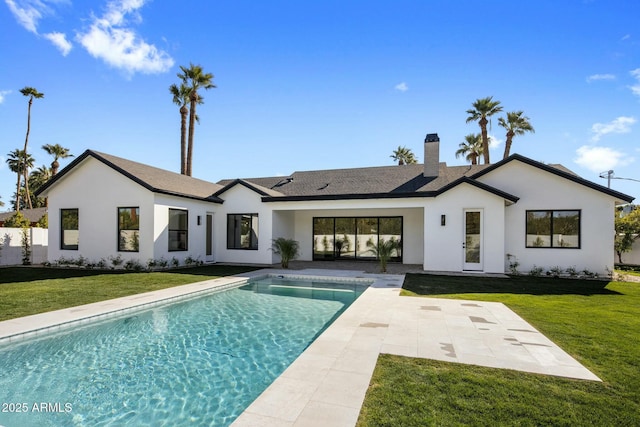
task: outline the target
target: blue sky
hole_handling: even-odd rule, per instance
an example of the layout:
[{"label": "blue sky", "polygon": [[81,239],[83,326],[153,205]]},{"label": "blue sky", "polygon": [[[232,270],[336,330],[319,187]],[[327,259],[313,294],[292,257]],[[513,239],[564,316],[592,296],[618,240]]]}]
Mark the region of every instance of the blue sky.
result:
[{"label": "blue sky", "polygon": [[[216,88],[203,93],[206,103],[197,109],[202,122],[196,128],[193,176],[212,181],[227,178],[282,175],[301,170],[391,165],[391,152],[400,145],[410,147],[422,162],[424,134],[437,132],[441,140],[441,160],[453,165],[465,163],[453,155],[466,134],[480,131],[476,123],[464,123],[472,101],[489,95],[502,102],[505,111],[523,110],[537,131],[515,139],[512,151],[548,163],[561,163],[585,178],[606,185],[599,173],[613,168],[616,177],[640,180],[640,29],[640,2],[624,0],[452,1],[274,1],[46,0],[4,0],[0,5],[1,50],[0,75],[0,201],[9,202],[15,189],[15,176],[6,168],[6,154],[24,144],[28,100],[18,90],[32,85],[46,96],[34,101],[29,146],[38,166],[52,161],[40,146],[59,143],[78,155],[89,148],[179,172],[180,117],[168,91],[181,65],[198,64],[215,75]],[[500,160],[504,146],[504,131],[494,118],[490,133],[495,137],[492,162]],[[640,198],[640,182],[614,178],[612,188]]]}]

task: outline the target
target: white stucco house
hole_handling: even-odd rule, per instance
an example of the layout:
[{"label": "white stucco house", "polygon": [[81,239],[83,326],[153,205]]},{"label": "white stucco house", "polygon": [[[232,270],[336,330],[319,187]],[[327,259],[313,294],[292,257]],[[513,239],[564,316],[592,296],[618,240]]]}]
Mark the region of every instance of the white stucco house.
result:
[{"label": "white stucco house", "polygon": [[49,261],[80,256],[94,261],[116,256],[145,263],[150,259],[197,259],[207,262],[272,264],[280,261],[270,249],[272,240],[281,236],[299,241],[302,260],[372,260],[368,245],[392,238],[402,243],[393,261],[424,266],[424,270],[458,272],[463,271],[506,272],[510,261],[518,260],[520,272],[536,266],[584,269],[600,273],[613,269],[614,205],[631,202],[634,198],[583,179],[561,166],[544,164],[516,154],[493,165],[448,166],[439,161],[439,137],[429,133],[425,140],[425,164],[295,172],[289,176],[224,180],[214,184],[99,152],[86,150],[39,191],[49,199]]}]

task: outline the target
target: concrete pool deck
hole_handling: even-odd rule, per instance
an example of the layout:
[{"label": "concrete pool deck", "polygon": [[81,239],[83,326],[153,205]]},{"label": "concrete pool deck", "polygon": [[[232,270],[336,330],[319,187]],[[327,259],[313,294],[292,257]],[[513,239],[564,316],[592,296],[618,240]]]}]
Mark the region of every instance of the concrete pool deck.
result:
[{"label": "concrete pool deck", "polygon": [[324,333],[313,342],[301,356],[257,398],[231,426],[236,427],[261,426],[355,426],[379,354],[384,353],[507,369],[586,380],[601,380],[504,305],[499,303],[417,297],[398,297],[405,275],[367,274],[359,271],[337,270],[309,270],[293,271],[289,270],[269,270],[273,274],[286,274],[340,277],[355,277],[371,279],[373,283]]},{"label": "concrete pool deck", "polygon": [[398,297],[404,278],[404,274],[372,274],[361,271],[316,269],[290,270],[264,269],[241,275],[216,279],[0,322],[0,344],[27,339],[72,325],[120,315],[126,312],[201,294],[216,288],[222,289],[235,286],[245,279],[267,275],[318,276],[371,280],[372,285],[327,329],[254,401],[232,425],[236,427],[257,426],[355,426],[379,354],[384,353],[515,370],[587,380],[601,380],[504,305],[499,303],[417,297]]}]

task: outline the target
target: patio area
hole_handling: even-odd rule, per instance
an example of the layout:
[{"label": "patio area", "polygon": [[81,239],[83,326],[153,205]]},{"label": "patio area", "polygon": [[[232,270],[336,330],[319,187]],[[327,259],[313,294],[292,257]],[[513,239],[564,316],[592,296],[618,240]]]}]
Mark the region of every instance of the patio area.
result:
[{"label": "patio area", "polygon": [[[384,353],[425,358],[595,381],[601,380],[504,305],[496,303],[411,297],[398,297],[404,278],[403,274],[371,274],[364,271],[378,266],[373,264],[364,270],[317,269],[319,263],[313,263],[316,268],[295,272],[312,276],[363,277],[374,279],[373,285],[337,320],[234,422],[233,426],[355,426],[379,354]],[[290,270],[268,270],[273,274],[288,274]],[[397,264],[407,271],[410,267]],[[304,267],[299,262],[294,268]],[[346,262],[333,263],[346,266]],[[362,267],[363,263],[356,263],[356,267]]]}]

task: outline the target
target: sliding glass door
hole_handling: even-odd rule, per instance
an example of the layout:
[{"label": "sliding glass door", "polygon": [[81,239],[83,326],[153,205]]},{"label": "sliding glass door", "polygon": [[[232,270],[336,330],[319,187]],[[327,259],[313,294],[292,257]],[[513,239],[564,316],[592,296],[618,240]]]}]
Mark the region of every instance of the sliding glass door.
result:
[{"label": "sliding glass door", "polygon": [[375,254],[371,251],[371,247],[376,246],[382,241],[394,240],[399,242],[399,248],[395,250],[391,260],[402,262],[402,238],[403,226],[402,217],[314,217],[313,222],[313,260],[376,260]]}]

